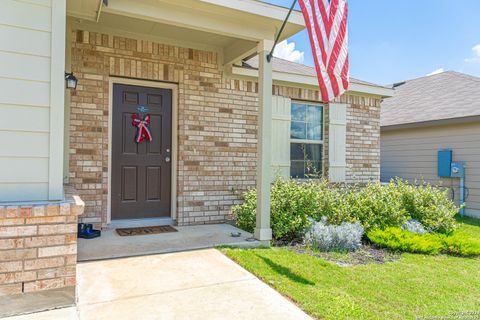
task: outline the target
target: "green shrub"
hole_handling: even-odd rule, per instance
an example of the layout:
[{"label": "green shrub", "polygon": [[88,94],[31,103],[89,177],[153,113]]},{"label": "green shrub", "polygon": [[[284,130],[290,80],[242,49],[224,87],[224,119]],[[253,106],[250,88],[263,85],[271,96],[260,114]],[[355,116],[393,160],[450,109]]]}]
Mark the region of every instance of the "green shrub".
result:
[{"label": "green shrub", "polygon": [[291,179],[287,180],[278,179],[273,185],[271,191],[271,208],[272,218],[271,216],[272,231],[276,239],[292,239],[302,235],[305,230],[310,224],[308,217],[317,216],[319,208],[318,203],[318,194],[315,189],[315,183],[311,182],[305,183],[301,183]]},{"label": "green shrub", "polygon": [[400,226],[407,221],[408,217],[407,211],[403,208],[400,201],[401,193],[395,184],[391,183],[387,185],[382,185],[378,183],[370,183],[358,190],[352,190],[346,194],[347,201],[350,205],[350,209],[354,217],[359,220],[367,231],[372,229],[389,227],[394,226]]},{"label": "green shrub", "polygon": [[447,235],[441,234],[418,234],[395,227],[391,227],[383,230],[378,229],[368,232],[367,236],[370,241],[378,246],[398,251],[427,254],[436,254],[441,253],[460,256],[473,256],[480,255],[480,240],[470,238],[460,234]]},{"label": "green shrub", "polygon": [[427,254],[438,254],[442,248],[442,244],[439,240],[438,236],[429,234],[422,235],[400,229],[396,227],[390,227],[383,230],[379,229],[373,230],[367,233],[367,236],[370,241],[379,246],[397,251]]},{"label": "green shrub", "polygon": [[407,182],[398,179],[395,181],[391,181],[390,184],[395,184],[401,196],[402,207],[407,211],[411,218],[417,220],[428,230],[435,232],[446,233],[450,233],[454,230],[456,226],[454,217],[459,210],[452,201],[448,198],[447,190],[442,190],[429,184],[425,184],[417,186],[408,184]]},{"label": "green shrub", "polygon": [[461,235],[455,235],[450,236],[446,236],[442,237],[443,248],[442,252],[452,255],[465,256],[475,256],[480,255],[480,240],[476,239],[472,239]]},{"label": "green shrub", "polygon": [[[322,217],[326,217],[328,224],[339,225],[343,222],[355,223],[360,222],[366,231],[391,227],[401,227],[408,219],[415,219],[421,222],[424,227],[431,231],[449,233],[453,231],[455,227],[454,215],[458,210],[444,192],[429,185],[417,187],[400,180],[392,181],[385,185],[377,183],[370,183],[363,187],[355,186],[333,186],[325,180],[305,182],[300,182],[290,179],[277,179],[272,186],[271,193],[271,225],[274,239],[292,239],[301,235],[310,225],[309,218],[319,221]],[[247,231],[252,232],[255,226],[256,190],[250,190],[244,193],[244,201],[241,205],[233,206],[232,211],[236,217],[238,227]]]},{"label": "green shrub", "polygon": [[251,189],[243,193],[243,202],[241,205],[237,205],[232,207],[232,212],[234,213],[236,220],[236,224],[239,228],[248,232],[253,233],[255,227],[256,221],[256,189]]},{"label": "green shrub", "polygon": [[[294,180],[286,180],[278,179],[273,185],[271,191],[271,226],[274,239],[283,239],[290,240],[302,235],[305,230],[309,227],[310,223],[308,219],[310,217],[319,216],[318,198],[320,194],[315,190],[316,184],[312,182],[306,183],[301,183]],[[236,222],[238,227],[249,232],[253,232],[255,226],[256,212],[256,191],[253,189],[243,193],[244,202],[240,205],[236,205],[231,209],[236,217]]]}]

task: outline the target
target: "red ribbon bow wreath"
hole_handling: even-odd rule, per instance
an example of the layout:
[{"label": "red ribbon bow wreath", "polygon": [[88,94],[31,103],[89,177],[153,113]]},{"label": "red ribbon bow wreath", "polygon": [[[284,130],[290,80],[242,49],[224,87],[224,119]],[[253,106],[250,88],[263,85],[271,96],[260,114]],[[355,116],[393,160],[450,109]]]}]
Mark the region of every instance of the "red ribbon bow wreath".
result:
[{"label": "red ribbon bow wreath", "polygon": [[137,132],[135,138],[135,142],[139,143],[143,142],[145,140],[152,141],[152,137],[149,126],[150,124],[150,116],[148,113],[142,120],[137,114],[133,114],[132,117],[132,125],[136,127],[137,127]]}]

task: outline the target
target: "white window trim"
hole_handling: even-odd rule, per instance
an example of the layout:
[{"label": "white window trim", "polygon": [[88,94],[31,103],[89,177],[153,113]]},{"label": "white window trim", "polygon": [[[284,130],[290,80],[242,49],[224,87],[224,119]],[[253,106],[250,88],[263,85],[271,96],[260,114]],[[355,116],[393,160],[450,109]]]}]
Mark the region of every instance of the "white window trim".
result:
[{"label": "white window trim", "polygon": [[[314,144],[322,144],[322,156],[321,161],[322,173],[320,178],[325,178],[325,146],[324,142],[325,136],[325,107],[328,105],[321,103],[308,101],[296,100],[291,101],[292,106],[294,103],[315,106],[322,106],[322,116],[321,120],[322,130],[322,140],[298,139],[294,139],[290,138],[289,144],[295,143]],[[315,178],[294,178],[300,181],[319,180]],[[293,116],[291,116],[290,123],[293,122]],[[290,165],[292,161],[290,157]],[[292,178],[291,173],[290,174],[290,178]]]}]

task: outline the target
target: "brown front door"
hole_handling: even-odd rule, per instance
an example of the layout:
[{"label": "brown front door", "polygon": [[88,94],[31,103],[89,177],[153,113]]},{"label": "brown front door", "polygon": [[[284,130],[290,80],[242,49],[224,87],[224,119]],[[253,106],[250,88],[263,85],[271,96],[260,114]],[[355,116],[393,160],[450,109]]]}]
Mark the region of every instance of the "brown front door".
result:
[{"label": "brown front door", "polygon": [[[114,84],[113,89],[112,142],[111,208],[112,219],[130,219],[164,217],[170,217],[171,199],[171,159],[172,123],[172,95],[171,90],[119,84]],[[132,124],[132,115],[139,113],[138,108],[145,105],[151,117],[150,129],[153,140],[135,143],[136,128]]]}]

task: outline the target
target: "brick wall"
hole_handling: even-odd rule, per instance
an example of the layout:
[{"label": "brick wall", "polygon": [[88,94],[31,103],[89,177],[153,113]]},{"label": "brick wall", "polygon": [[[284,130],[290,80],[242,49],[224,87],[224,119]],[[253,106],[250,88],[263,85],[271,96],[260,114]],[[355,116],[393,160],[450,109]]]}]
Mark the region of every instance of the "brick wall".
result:
[{"label": "brick wall", "polygon": [[75,285],[77,253],[77,218],[83,211],[83,204],[78,197],[68,196],[66,201],[28,206],[0,206],[0,296],[66,287]]},{"label": "brick wall", "polygon": [[366,183],[370,181],[380,181],[380,100],[376,98],[346,94],[336,100],[343,103],[348,103],[347,114],[346,160],[347,166],[346,179],[348,183]]},{"label": "brick wall", "polygon": [[[72,70],[79,80],[78,88],[71,95],[69,181],[80,193],[86,205],[83,221],[105,226],[107,218],[108,162],[109,77],[114,76],[150,80],[168,81],[178,83],[179,94],[178,111],[177,215],[177,221],[179,225],[222,222],[228,214],[232,204],[238,203],[242,191],[255,186],[256,144],[258,100],[258,84],[253,81],[234,79],[224,76],[219,67],[217,53],[177,47],[142,40],[128,39],[115,36],[78,30],[74,30],[72,40]],[[366,148],[371,148],[372,144],[357,145],[356,141],[349,138],[349,159],[350,171],[363,179],[369,179],[370,169],[364,171],[362,160],[368,160]],[[301,100],[319,101],[318,91],[280,86],[274,86],[273,93]],[[348,113],[353,117],[364,117],[363,111],[371,107],[358,102]],[[325,143],[326,163],[328,163],[328,134]],[[351,129],[362,131],[363,122]],[[366,164],[373,167],[377,165],[378,159]],[[357,155],[357,150],[361,149],[365,154]],[[378,178],[376,172],[371,178]]]}]

